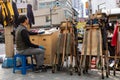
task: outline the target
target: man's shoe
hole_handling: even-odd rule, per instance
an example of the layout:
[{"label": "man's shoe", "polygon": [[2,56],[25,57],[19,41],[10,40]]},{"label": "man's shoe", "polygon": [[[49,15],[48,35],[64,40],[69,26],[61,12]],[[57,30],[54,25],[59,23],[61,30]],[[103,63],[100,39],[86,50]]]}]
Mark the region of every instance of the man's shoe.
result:
[{"label": "man's shoe", "polygon": [[41,72],[40,71],[40,68],[34,68],[34,72],[37,73]]},{"label": "man's shoe", "polygon": [[47,70],[46,66],[43,65],[39,67],[42,72],[47,72]]}]

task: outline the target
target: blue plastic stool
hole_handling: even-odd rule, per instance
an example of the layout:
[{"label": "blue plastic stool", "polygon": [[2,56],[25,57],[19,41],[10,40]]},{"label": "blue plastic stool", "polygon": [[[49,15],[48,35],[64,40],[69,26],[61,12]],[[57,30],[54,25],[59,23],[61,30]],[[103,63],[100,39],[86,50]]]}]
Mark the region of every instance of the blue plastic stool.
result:
[{"label": "blue plastic stool", "polygon": [[[14,56],[13,63],[14,61],[13,68],[13,73],[15,73],[15,70],[21,70],[21,72],[24,76],[26,73],[27,69],[33,69],[31,70],[35,69],[32,67],[34,67],[33,62],[32,55],[25,55],[17,54]],[[16,61],[17,59],[18,56],[21,60],[21,66],[17,66],[16,62],[18,61]],[[31,64],[29,65],[26,64],[26,61],[27,57],[31,57]]]}]

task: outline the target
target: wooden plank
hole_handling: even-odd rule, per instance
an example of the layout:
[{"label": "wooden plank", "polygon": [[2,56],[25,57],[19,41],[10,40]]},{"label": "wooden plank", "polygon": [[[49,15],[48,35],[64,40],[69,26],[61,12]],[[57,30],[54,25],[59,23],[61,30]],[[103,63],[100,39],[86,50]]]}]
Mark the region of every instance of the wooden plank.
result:
[{"label": "wooden plank", "polygon": [[11,33],[13,30],[13,26],[8,26],[4,28],[5,32],[5,49],[6,57],[9,58],[13,57],[14,55],[14,50],[13,39],[13,35],[11,35]]},{"label": "wooden plank", "polygon": [[47,34],[43,35],[45,34],[39,35],[32,35],[31,34],[30,39],[32,42],[33,43],[35,44],[44,46],[46,48],[45,53],[45,59],[44,64],[46,65],[50,65],[51,66],[53,62],[53,58],[56,52],[56,47],[57,49],[56,45],[57,47],[57,40],[59,35],[59,31],[56,31],[51,34]]}]

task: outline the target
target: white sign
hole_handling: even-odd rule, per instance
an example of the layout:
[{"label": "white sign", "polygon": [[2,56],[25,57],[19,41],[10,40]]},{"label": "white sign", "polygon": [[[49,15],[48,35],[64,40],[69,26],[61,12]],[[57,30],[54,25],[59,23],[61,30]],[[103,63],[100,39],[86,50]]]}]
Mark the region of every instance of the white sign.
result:
[{"label": "white sign", "polygon": [[18,10],[20,8],[27,8],[27,3],[18,3],[17,6]]}]

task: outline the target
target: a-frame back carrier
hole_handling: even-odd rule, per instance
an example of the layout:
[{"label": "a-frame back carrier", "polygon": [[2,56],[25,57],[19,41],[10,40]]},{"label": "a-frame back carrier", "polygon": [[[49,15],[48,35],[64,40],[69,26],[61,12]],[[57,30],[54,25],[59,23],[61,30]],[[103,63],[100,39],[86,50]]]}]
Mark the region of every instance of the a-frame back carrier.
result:
[{"label": "a-frame back carrier", "polygon": [[2,5],[1,5],[3,2],[4,1],[0,0],[0,24],[4,24],[2,23],[3,21],[2,10]]},{"label": "a-frame back carrier", "polygon": [[61,21],[60,29],[61,31],[66,30],[70,30],[71,27],[72,29],[72,25],[71,21],[63,21],[62,23]]}]

